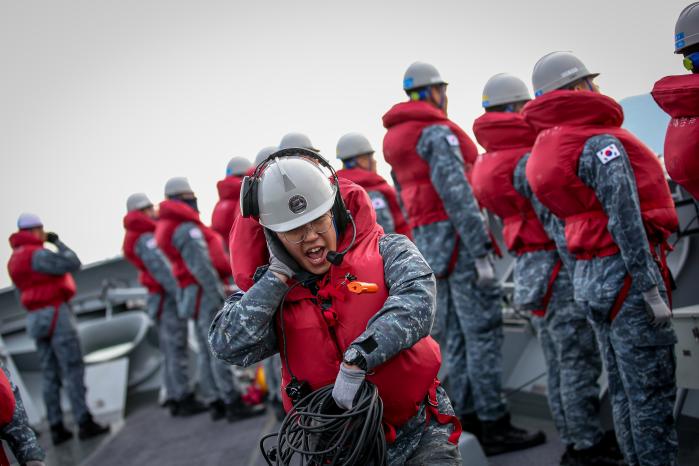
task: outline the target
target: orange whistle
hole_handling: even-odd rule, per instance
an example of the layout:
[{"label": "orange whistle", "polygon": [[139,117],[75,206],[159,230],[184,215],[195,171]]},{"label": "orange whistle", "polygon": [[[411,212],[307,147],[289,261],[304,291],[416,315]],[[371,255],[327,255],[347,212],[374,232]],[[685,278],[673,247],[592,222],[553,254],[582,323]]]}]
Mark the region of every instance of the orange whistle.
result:
[{"label": "orange whistle", "polygon": [[351,281],[347,286],[349,290],[353,293],[357,294],[368,293],[376,293],[378,290],[378,285],[374,283],[370,283],[357,281]]}]

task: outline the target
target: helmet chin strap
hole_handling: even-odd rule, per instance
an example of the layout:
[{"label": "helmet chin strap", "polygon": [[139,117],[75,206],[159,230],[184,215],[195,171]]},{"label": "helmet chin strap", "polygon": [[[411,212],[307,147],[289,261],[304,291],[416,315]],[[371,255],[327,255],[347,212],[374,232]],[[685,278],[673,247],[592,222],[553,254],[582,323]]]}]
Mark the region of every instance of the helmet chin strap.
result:
[{"label": "helmet chin strap", "polygon": [[333,265],[338,266],[342,264],[345,254],[355,245],[357,231],[355,222],[350,212],[348,210],[347,213],[348,217],[352,225],[353,232],[352,235],[352,239],[349,245],[341,252],[329,251],[326,256],[326,260]]}]

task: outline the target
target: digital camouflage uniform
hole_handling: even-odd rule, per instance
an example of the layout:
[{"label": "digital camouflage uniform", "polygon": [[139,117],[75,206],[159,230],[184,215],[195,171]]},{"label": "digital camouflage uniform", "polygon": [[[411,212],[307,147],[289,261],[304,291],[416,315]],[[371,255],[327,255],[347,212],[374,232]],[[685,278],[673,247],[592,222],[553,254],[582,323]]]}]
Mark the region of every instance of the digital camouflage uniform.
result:
[{"label": "digital camouflage uniform", "polygon": [[160,345],[164,358],[164,384],[167,394],[167,399],[181,400],[190,393],[188,370],[187,337],[187,319],[178,316],[177,299],[179,288],[169,262],[164,254],[157,246],[153,233],[144,233],[138,239],[134,248],[135,253],[141,260],[150,274],[165,291],[161,293],[149,293],[147,300],[148,314],[157,325]]},{"label": "digital camouflage uniform", "polygon": [[[653,259],[640,212],[640,206],[634,174],[627,155],[619,140],[609,135],[599,135],[588,139],[579,160],[578,175],[582,182],[593,189],[609,219],[608,229],[620,250],[618,254],[576,262],[574,281],[576,300],[587,309],[597,335],[609,376],[609,388],[613,409],[616,434],[628,465],[676,465],[678,447],[673,412],[676,391],[674,345],[677,341],[671,323],[667,322],[657,327],[652,324],[641,293],[657,286],[667,302],[667,293],[660,271]],[[632,277],[631,289],[616,318],[610,323],[607,318],[627,273]],[[596,153],[613,143],[619,150],[620,156],[602,164]]]},{"label": "digital camouflage uniform", "polygon": [[[548,308],[544,317],[531,316],[538,334],[547,363],[549,403],[557,429],[563,443],[578,450],[590,448],[601,440],[603,433],[599,419],[599,398],[600,388],[598,382],[601,372],[601,362],[593,329],[588,322],[586,309],[575,302],[573,285],[571,277],[575,267],[575,259],[567,250],[563,222],[552,214],[535,196],[526,178],[526,165],[529,158],[528,153],[519,160],[514,173],[513,183],[516,190],[529,201],[548,235],[556,244],[557,250],[525,254],[515,265],[515,303],[540,302],[547,289],[550,276],[555,263],[560,259],[563,263],[554,285]],[[536,290],[535,295],[518,296],[518,289]]]},{"label": "digital camouflage uniform", "polygon": [[[406,237],[399,235],[386,235],[379,240],[379,252],[383,258],[386,284],[389,290],[389,296],[384,306],[370,321],[365,332],[355,339],[355,344],[372,337],[376,343],[376,349],[367,354],[363,351],[369,370],[387,361],[404,349],[412,346],[429,333],[433,319],[435,286],[432,272],[414,245]],[[209,340],[214,356],[233,364],[248,366],[280,351],[275,328],[275,314],[288,286],[268,271],[247,293],[237,293],[228,298],[221,311],[216,317],[209,333]],[[461,465],[461,458],[457,446],[448,442],[448,437],[452,431],[452,425],[440,425],[432,422],[425,428],[425,406],[423,402],[418,414],[397,430],[397,439],[388,449],[389,464],[396,465],[402,464]],[[438,390],[439,411],[446,414],[453,413],[448,399],[442,390]]]},{"label": "digital camouflage uniform", "polygon": [[[489,254],[491,246],[482,215],[477,205],[470,186],[464,174],[464,162],[456,137],[447,126],[434,125],[424,128],[417,146],[417,153],[429,164],[431,181],[443,203],[450,220],[413,228],[414,241],[437,277],[437,312],[432,333],[443,349],[448,376],[448,388],[457,416],[465,415],[469,410],[469,395],[472,399],[476,413],[481,420],[492,421],[501,418],[507,411],[501,395],[503,329],[501,304],[502,291],[499,285],[476,286],[477,274],[473,260]],[[449,266],[456,248],[457,257],[452,271]]]},{"label": "digital camouflage uniform", "polygon": [[[198,362],[199,380],[202,397],[208,400],[221,400],[225,403],[231,403],[240,397],[240,391],[234,380],[232,372],[229,366],[210,356],[207,337],[210,325],[216,313],[223,303],[224,297],[223,285],[211,261],[207,245],[202,232],[196,224],[189,222],[185,222],[178,226],[173,235],[172,244],[180,253],[189,271],[195,278],[198,283],[189,286],[181,291],[180,311],[182,315],[194,319],[196,336],[199,346]],[[197,315],[197,302],[199,306]]]},{"label": "digital camouflage uniform", "polygon": [[[27,334],[35,339],[42,372],[42,387],[48,422],[51,426],[63,423],[63,415],[60,404],[60,388],[64,386],[71,405],[73,417],[77,423],[82,423],[90,416],[86,403],[86,389],[84,383],[84,363],[74,315],[68,303],[62,303],[58,309],[58,314],[53,334],[50,334],[55,310],[52,306],[37,310],[28,313],[26,319]],[[58,252],[43,249],[37,250],[32,257],[32,269],[36,272],[53,275],[61,275],[78,271],[82,264],[76,254],[58,239],[55,243]]]},{"label": "digital camouflage uniform", "polygon": [[30,461],[43,461],[45,457],[45,453],[39,445],[35,434],[29,425],[29,421],[26,414],[18,387],[13,382],[9,372],[6,368],[0,356],[0,367],[9,381],[15,398],[15,410],[11,422],[5,425],[0,428],[0,439],[6,441],[17,460],[20,464],[24,464]]},{"label": "digital camouflage uniform", "polygon": [[381,226],[386,234],[395,233],[395,223],[387,201],[385,197],[381,192],[368,190],[367,193],[370,198],[376,214],[377,223]]}]

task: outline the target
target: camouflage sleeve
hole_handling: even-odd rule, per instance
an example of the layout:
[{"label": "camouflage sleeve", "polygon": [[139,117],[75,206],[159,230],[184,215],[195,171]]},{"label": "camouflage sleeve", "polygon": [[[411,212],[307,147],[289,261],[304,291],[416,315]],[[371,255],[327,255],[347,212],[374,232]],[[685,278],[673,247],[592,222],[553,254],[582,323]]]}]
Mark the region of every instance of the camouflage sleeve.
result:
[{"label": "camouflage sleeve", "polygon": [[78,271],[81,265],[81,262],[73,250],[67,247],[64,243],[59,240],[55,244],[58,250],[56,253],[48,249],[41,249],[36,251],[32,257],[32,267],[34,271],[41,273],[53,275],[61,275]]},{"label": "camouflage sleeve", "polygon": [[641,214],[635,178],[627,153],[619,140],[611,135],[601,135],[590,138],[585,144],[578,166],[578,175],[583,182],[595,191],[597,197],[609,219],[607,227],[619,249],[627,270],[633,281],[637,283],[640,290],[645,291],[657,285],[654,271],[656,266],[652,257]]},{"label": "camouflage sleeve", "polygon": [[173,274],[171,266],[164,254],[157,246],[154,235],[150,233],[146,233],[141,236],[136,243],[135,248],[135,253],[143,262],[147,270],[166,291],[170,296],[177,296],[179,286]]},{"label": "camouflage sleeve", "polygon": [[435,308],[436,282],[432,271],[416,247],[408,238],[401,235],[385,235],[379,241],[379,251],[383,258],[385,279],[389,295],[383,306],[369,321],[366,330],[351,344],[364,356],[369,370],[387,361],[403,350],[411,347],[421,339],[429,335],[434,318]]},{"label": "camouflage sleeve", "polygon": [[0,429],[0,437],[7,442],[10,448],[21,465],[29,461],[43,461],[45,457],[45,453],[39,445],[34,431],[30,428],[29,423],[21,398],[18,387],[13,383],[9,373],[2,362],[0,362],[3,371],[10,382],[16,402],[14,414],[11,422]]},{"label": "camouflage sleeve", "polygon": [[376,214],[377,222],[383,229],[386,234],[395,233],[395,223],[386,199],[383,194],[377,191],[367,191],[370,198]]},{"label": "camouflage sleeve", "polygon": [[401,187],[399,182],[393,170],[391,170],[390,174],[393,182],[396,193],[398,203],[405,219],[408,220],[408,216],[401,197]]},{"label": "camouflage sleeve", "polygon": [[220,296],[223,300],[225,297],[222,284],[210,258],[209,251],[202,232],[195,223],[182,223],[175,231],[173,235],[173,244],[179,251],[189,271],[195,278],[206,294],[210,296]]},{"label": "camouflage sleeve", "polygon": [[278,352],[277,340],[274,323],[274,316],[288,288],[286,284],[281,281],[271,273],[265,273],[246,293],[238,292],[230,296],[211,324],[208,337],[211,350],[214,356],[231,364],[246,367],[262,360]]},{"label": "camouflage sleeve", "polygon": [[490,250],[492,246],[485,227],[484,221],[464,172],[464,161],[457,138],[448,127],[440,125],[433,125],[424,129],[417,146],[417,153],[430,165],[430,174],[432,183],[443,203],[450,220],[473,258],[484,257]]}]

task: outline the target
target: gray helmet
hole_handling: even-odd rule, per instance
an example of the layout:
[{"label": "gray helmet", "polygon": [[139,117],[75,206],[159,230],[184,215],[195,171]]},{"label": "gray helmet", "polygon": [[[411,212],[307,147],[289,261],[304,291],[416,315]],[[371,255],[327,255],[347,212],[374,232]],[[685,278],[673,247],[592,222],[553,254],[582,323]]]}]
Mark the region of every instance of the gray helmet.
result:
[{"label": "gray helmet", "polygon": [[599,75],[599,73],[591,73],[587,68],[583,62],[570,52],[559,51],[552,52],[544,56],[535,64],[532,76],[532,82],[536,97],[540,96],[546,93],[563,87],[584,78],[593,78]]},{"label": "gray helmet", "polygon": [[337,187],[330,180],[320,167],[314,162],[302,157],[283,157],[276,158],[269,163],[262,174],[258,190],[259,221],[265,227],[276,232],[283,232],[291,230],[318,218],[330,210],[335,201]]},{"label": "gray helmet", "polygon": [[19,230],[31,229],[40,227],[44,226],[41,220],[37,215],[30,213],[22,213],[18,218],[17,222],[17,226]]},{"label": "gray helmet", "polygon": [[315,152],[319,152],[319,150],[313,147],[310,138],[306,135],[302,133],[295,132],[291,132],[283,136],[279,144],[278,150],[293,148],[302,148],[311,150]]},{"label": "gray helmet", "polygon": [[173,177],[166,182],[165,189],[165,196],[170,197],[175,196],[180,194],[193,193],[193,192],[186,177]]},{"label": "gray helmet", "polygon": [[487,82],[484,88],[482,98],[482,106],[486,108],[494,106],[507,104],[531,100],[528,88],[524,82],[518,78],[508,73],[499,73],[490,78]]},{"label": "gray helmet", "polygon": [[232,157],[228,163],[226,169],[226,176],[239,176],[244,175],[248,171],[251,166],[251,162],[247,159],[242,157]]},{"label": "gray helmet", "polygon": [[267,146],[260,150],[257,154],[254,163],[256,167],[271,155],[279,150],[278,147],[274,146]]},{"label": "gray helmet", "polygon": [[367,138],[359,133],[349,133],[342,136],[338,141],[336,148],[336,154],[338,159],[345,160],[353,158],[361,155],[372,154],[375,152]]},{"label": "gray helmet", "polygon": [[126,204],[128,212],[145,209],[153,206],[153,204],[145,193],[134,193],[127,198],[127,202]]},{"label": "gray helmet", "polygon": [[447,84],[442,78],[438,70],[433,65],[422,62],[414,62],[409,66],[404,75],[403,82],[403,89],[407,91],[433,85]]},{"label": "gray helmet", "polygon": [[695,2],[686,7],[680,14],[675,26],[675,53],[682,53],[684,49],[692,45],[699,43],[699,2]]}]

